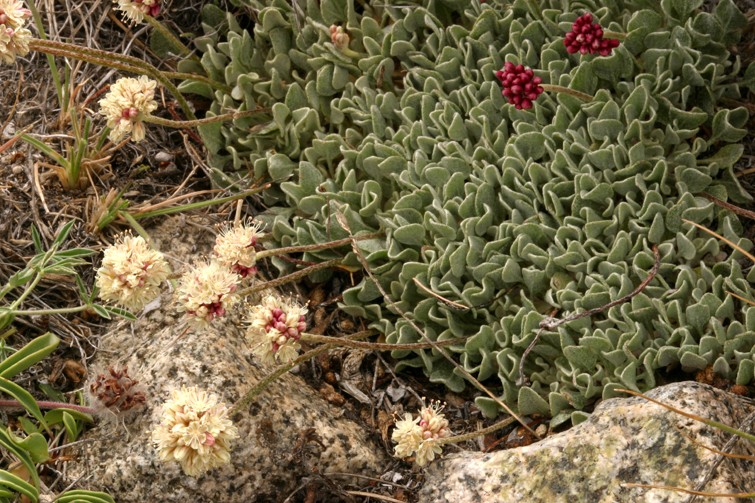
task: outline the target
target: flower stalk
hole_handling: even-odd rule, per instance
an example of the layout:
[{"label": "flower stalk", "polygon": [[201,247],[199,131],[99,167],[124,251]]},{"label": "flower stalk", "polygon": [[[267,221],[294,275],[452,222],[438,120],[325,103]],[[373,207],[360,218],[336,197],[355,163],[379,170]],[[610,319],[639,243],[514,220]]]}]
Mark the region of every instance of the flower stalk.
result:
[{"label": "flower stalk", "polygon": [[185,45],[165,26],[150,15],[146,14],[145,13],[144,18],[153,28],[159,32],[177,48],[181,51],[182,55],[188,57],[197,63],[201,64],[201,59],[197,56]]},{"label": "flower stalk", "polygon": [[236,120],[245,117],[262,114],[268,114],[272,112],[272,108],[264,108],[255,110],[239,112],[232,112],[225,114],[207,118],[184,121],[176,121],[153,116],[150,115],[142,117],[143,121],[167,127],[182,129],[191,127],[195,127],[228,120]]},{"label": "flower stalk", "polygon": [[[237,413],[268,385],[276,379],[298,365],[307,361],[328,350],[338,346],[338,344],[327,344],[311,350],[290,362],[279,366],[276,370],[261,380],[246,392],[243,397],[236,402],[229,410],[228,417],[231,417]],[[352,340],[362,339],[379,333],[375,330],[367,330],[347,336],[347,339]]]},{"label": "flower stalk", "polygon": [[[42,409],[67,409],[86,414],[94,414],[97,412],[92,408],[90,407],[74,405],[57,402],[37,401],[37,405]],[[25,408],[23,404],[15,400],[0,400],[0,408]]]},{"label": "flower stalk", "polygon": [[[197,119],[183,95],[177,88],[165,75],[152,65],[134,57],[121,55],[96,49],[82,47],[72,44],[32,38],[29,43],[29,48],[40,52],[63,56],[90,62],[117,69],[124,69],[124,65],[138,68],[146,71],[148,75],[159,81],[174,97],[178,101],[184,112],[191,121]],[[115,63],[122,63],[117,67]]]},{"label": "flower stalk", "polygon": [[556,93],[562,93],[570,95],[580,99],[586,102],[590,102],[595,98],[588,94],[577,91],[576,90],[557,85],[545,84],[541,84],[541,86],[545,92]]},{"label": "flower stalk", "polygon": [[[331,337],[307,333],[301,333],[301,341],[316,343],[335,344],[340,346],[381,351],[406,350],[429,349],[433,347],[427,342],[420,343],[394,344],[380,343],[374,343],[349,339],[347,338]],[[466,342],[471,336],[464,337],[435,342],[437,346],[447,346]]]}]

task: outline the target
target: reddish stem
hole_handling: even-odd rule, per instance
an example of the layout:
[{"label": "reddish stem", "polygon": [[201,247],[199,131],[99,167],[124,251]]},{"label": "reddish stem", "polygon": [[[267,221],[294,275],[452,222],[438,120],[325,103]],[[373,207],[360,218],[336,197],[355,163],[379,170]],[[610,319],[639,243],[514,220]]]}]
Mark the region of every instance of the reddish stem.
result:
[{"label": "reddish stem", "polygon": [[[93,408],[89,407],[66,404],[57,402],[37,401],[38,406],[43,409],[68,409],[88,414],[94,414],[95,412]],[[0,408],[16,407],[21,408],[25,408],[20,402],[13,400],[0,400]]]}]

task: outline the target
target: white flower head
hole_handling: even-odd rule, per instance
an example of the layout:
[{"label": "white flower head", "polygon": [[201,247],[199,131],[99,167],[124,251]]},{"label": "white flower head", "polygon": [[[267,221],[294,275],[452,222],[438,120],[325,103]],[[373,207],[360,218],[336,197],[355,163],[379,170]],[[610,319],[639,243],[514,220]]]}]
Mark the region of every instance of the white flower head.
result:
[{"label": "white flower head", "polygon": [[124,15],[128,19],[137,23],[143,21],[145,14],[154,17],[158,15],[160,10],[159,0],[117,0],[118,5],[117,7]]},{"label": "white flower head", "polygon": [[253,352],[259,359],[266,363],[272,363],[277,360],[282,363],[290,361],[296,357],[302,332],[306,330],[305,316],[307,312],[307,308],[273,295],[267,295],[260,304],[251,308],[248,320],[247,341]]},{"label": "white flower head", "polygon": [[260,235],[261,223],[250,222],[228,227],[218,235],[214,249],[215,260],[243,278],[257,273],[255,246]]},{"label": "white flower head", "polygon": [[178,461],[187,475],[197,476],[212,468],[226,464],[230,461],[230,443],[238,437],[238,430],[227,417],[228,411],[223,403],[218,403],[217,395],[209,394],[194,387],[188,388],[184,387],[180,390],[173,390],[172,399],[164,404],[161,422],[152,433],[152,441],[155,443],[162,461]]},{"label": "white flower head", "polygon": [[149,302],[155,299],[160,291],[160,284],[165,281],[170,273],[169,266],[162,253],[150,248],[147,242],[140,236],[125,235],[117,242],[105,250],[101,267],[97,272],[96,284],[99,289],[99,295],[103,300],[115,303],[128,309],[136,310],[142,308]]},{"label": "white flower head", "polygon": [[424,405],[420,412],[419,417],[412,419],[411,414],[405,414],[404,419],[396,422],[394,431],[392,435],[392,440],[397,443],[394,453],[396,457],[403,458],[416,453],[415,460],[419,466],[423,466],[434,459],[436,454],[440,454],[442,449],[440,440],[451,435],[448,425],[448,421],[441,412],[443,408],[440,402],[432,401],[429,406]]},{"label": "white flower head", "polygon": [[239,275],[233,273],[216,262],[201,262],[193,265],[182,277],[177,292],[178,299],[181,305],[179,309],[186,312],[190,323],[197,328],[206,328],[215,317],[221,317],[225,316],[227,309],[238,302],[238,298],[234,293],[241,279]]},{"label": "white flower head", "polygon": [[29,52],[29,43],[32,34],[28,29],[20,27],[15,29],[5,24],[0,24],[0,55],[1,61],[11,65],[16,58],[26,56]]},{"label": "white flower head", "polygon": [[19,0],[0,0],[0,25],[4,25],[8,28],[16,30],[24,26],[26,22],[32,15],[31,11],[24,7],[23,3]]},{"label": "white flower head", "polygon": [[130,133],[134,142],[138,142],[144,139],[146,135],[146,129],[143,122],[143,118],[149,116],[158,106],[155,100],[156,82],[144,75],[137,78],[122,78],[112,85],[106,97],[99,102],[102,114],[106,116],[108,126],[111,130],[109,137],[114,142],[118,142],[124,136]]}]

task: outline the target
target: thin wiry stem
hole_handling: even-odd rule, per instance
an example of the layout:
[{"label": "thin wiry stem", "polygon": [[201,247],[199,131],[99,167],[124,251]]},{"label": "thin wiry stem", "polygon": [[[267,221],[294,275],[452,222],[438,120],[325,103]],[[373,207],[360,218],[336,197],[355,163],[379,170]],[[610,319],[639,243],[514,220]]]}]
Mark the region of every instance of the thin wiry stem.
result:
[{"label": "thin wiry stem", "polygon": [[476,387],[492,398],[496,404],[506,411],[537,438],[541,437],[533,430],[509,407],[484,386],[473,376],[454,360],[448,353],[441,348],[433,341],[410,319],[406,315],[393,301],[387,294],[382,286],[372,272],[366,259],[359,248],[346,219],[341,211],[337,209],[336,214],[336,219],[341,226],[348,232],[352,240],[352,248],[360,261],[365,271],[376,286],[385,299],[397,313],[405,319],[416,332],[432,346],[434,350],[440,353]]},{"label": "thin wiry stem", "polygon": [[644,289],[655,277],[658,271],[660,264],[660,255],[656,244],[653,244],[654,258],[655,259],[654,266],[650,273],[634,291],[620,298],[605,305],[572,315],[555,322],[551,316],[539,322],[540,330],[528,347],[520,360],[519,371],[519,378],[516,383],[518,387],[530,385],[529,379],[524,374],[524,367],[525,361],[528,355],[538,341],[541,335],[544,330],[553,331],[560,326],[566,323],[582,318],[596,314],[619,304],[626,302],[644,290]]}]

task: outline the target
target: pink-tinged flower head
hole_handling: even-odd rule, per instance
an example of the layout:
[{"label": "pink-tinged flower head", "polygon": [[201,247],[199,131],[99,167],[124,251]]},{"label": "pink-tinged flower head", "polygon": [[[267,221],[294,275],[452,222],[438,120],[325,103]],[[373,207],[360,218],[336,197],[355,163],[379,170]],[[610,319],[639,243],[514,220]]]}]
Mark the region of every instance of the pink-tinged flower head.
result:
[{"label": "pink-tinged flower head", "polygon": [[226,228],[216,239],[214,250],[215,260],[243,278],[257,273],[255,246],[260,235],[261,224],[252,222]]},{"label": "pink-tinged flower head", "polygon": [[205,262],[196,264],[182,276],[177,292],[180,309],[186,312],[189,322],[196,328],[205,328],[217,317],[225,316],[228,308],[238,302],[238,297],[234,293],[241,279],[239,275],[235,274],[216,262]]},{"label": "pink-tinged flower head", "polygon": [[178,461],[187,475],[196,476],[212,468],[226,464],[230,461],[230,443],[239,436],[237,429],[227,417],[228,411],[223,403],[218,403],[218,396],[193,388],[184,388],[174,391],[172,399],[164,404],[161,422],[152,433],[152,440],[156,445],[161,461]]},{"label": "pink-tinged flower head", "polygon": [[108,126],[111,130],[109,136],[112,141],[117,143],[124,136],[130,133],[133,141],[138,142],[144,139],[146,135],[146,128],[143,123],[143,118],[147,117],[159,107],[154,99],[157,83],[144,75],[137,78],[121,78],[112,86],[104,99],[100,100],[101,114],[106,116]]},{"label": "pink-tinged flower head", "polygon": [[159,0],[118,0],[118,9],[130,20],[136,22],[141,22],[146,14],[147,15],[154,17],[158,15],[160,11]]},{"label": "pink-tinged flower head", "polygon": [[26,56],[29,52],[29,44],[32,34],[28,29],[22,27],[14,28],[4,24],[0,24],[0,62],[4,62],[8,64],[12,64],[16,58]]},{"label": "pink-tinged flower head", "polygon": [[105,250],[101,267],[97,272],[96,284],[99,290],[99,295],[103,300],[114,303],[128,309],[137,310],[142,308],[149,302],[155,299],[159,293],[161,283],[166,280],[171,271],[163,254],[150,248],[149,244],[140,236],[125,235]]},{"label": "pink-tinged flower head", "polygon": [[419,466],[423,466],[434,459],[436,454],[442,453],[441,440],[452,435],[448,427],[448,421],[441,412],[444,406],[438,402],[431,402],[429,406],[423,406],[418,417],[413,419],[410,413],[405,414],[404,419],[396,422],[394,431],[392,435],[392,440],[397,443],[394,454],[400,458],[407,457],[416,452],[415,460]]},{"label": "pink-tinged flower head", "polygon": [[255,355],[265,363],[272,363],[276,360],[282,363],[290,361],[296,357],[300,339],[307,326],[305,319],[307,309],[293,302],[288,302],[277,296],[269,295],[264,298],[260,304],[251,308],[248,319],[249,327],[247,333],[247,341]]},{"label": "pink-tinged flower head", "polygon": [[32,14],[30,10],[24,7],[23,3],[19,0],[0,0],[0,25],[5,25],[6,29],[9,28],[13,30],[16,30],[23,27]]},{"label": "pink-tinged flower head", "polygon": [[503,96],[507,98],[509,103],[515,106],[516,109],[532,109],[533,103],[544,90],[540,85],[542,81],[541,77],[536,77],[531,69],[525,69],[523,65],[515,65],[508,61],[504,66],[504,70],[496,72],[496,76],[499,80],[504,88],[502,92]]},{"label": "pink-tinged flower head", "polygon": [[575,21],[572,27],[572,31],[566,34],[564,40],[564,44],[567,48],[567,52],[572,53],[580,52],[582,54],[593,54],[597,53],[602,56],[606,56],[610,55],[613,49],[619,45],[619,41],[615,39],[605,39],[603,30],[599,24],[592,24],[593,18],[592,13],[586,13]]}]

